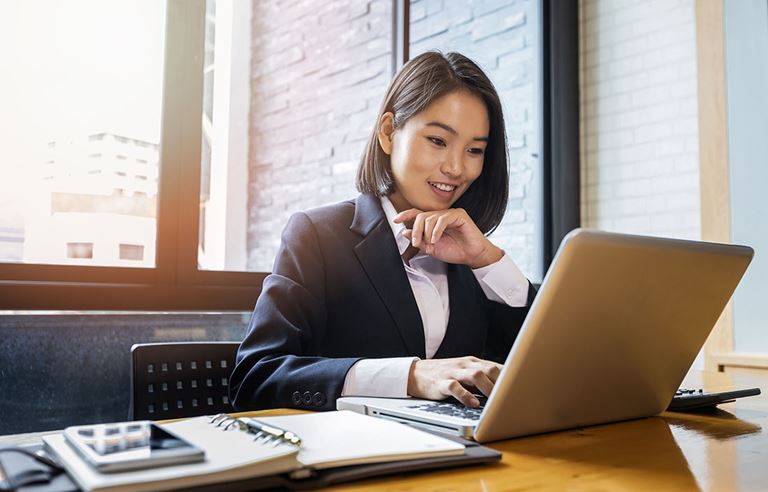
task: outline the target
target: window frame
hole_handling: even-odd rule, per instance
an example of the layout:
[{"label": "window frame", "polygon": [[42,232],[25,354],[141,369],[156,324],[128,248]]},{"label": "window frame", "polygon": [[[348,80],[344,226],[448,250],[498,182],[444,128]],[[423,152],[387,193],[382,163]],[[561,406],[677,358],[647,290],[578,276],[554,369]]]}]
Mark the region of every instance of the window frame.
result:
[{"label": "window frame", "polygon": [[[118,267],[0,263],[0,310],[30,310],[247,311],[252,310],[267,272],[206,271],[198,269],[199,217],[203,89],[203,56],[205,32],[205,0],[167,0],[166,26],[157,218],[156,259],[154,268]],[[544,271],[550,265],[553,247],[568,230],[578,226],[579,206],[578,109],[578,42],[578,12],[575,3],[539,0],[542,67],[541,117],[544,222],[542,229],[544,249]],[[409,0],[393,0],[393,70],[399,68],[408,57]],[[554,107],[561,116],[565,111],[567,118],[554,118]]]},{"label": "window frame", "polygon": [[542,202],[543,210],[542,241],[543,269],[544,275],[552,262],[562,240],[571,230],[580,227],[581,188],[580,177],[580,134],[579,47],[578,2],[564,2],[557,0],[540,0],[541,66],[542,89],[540,93],[541,100],[539,105],[542,116],[540,130],[542,172]]}]

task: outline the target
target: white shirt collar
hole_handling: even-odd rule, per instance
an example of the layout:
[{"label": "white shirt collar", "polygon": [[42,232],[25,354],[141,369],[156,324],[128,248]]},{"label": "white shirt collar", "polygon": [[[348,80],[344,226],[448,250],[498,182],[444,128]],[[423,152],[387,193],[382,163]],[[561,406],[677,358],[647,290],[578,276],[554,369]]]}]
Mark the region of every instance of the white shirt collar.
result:
[{"label": "white shirt collar", "polygon": [[406,228],[403,223],[395,223],[394,220],[398,213],[389,199],[385,196],[381,196],[380,199],[383,210],[394,236],[398,247],[399,254],[402,255],[409,246],[410,242],[403,234]]}]

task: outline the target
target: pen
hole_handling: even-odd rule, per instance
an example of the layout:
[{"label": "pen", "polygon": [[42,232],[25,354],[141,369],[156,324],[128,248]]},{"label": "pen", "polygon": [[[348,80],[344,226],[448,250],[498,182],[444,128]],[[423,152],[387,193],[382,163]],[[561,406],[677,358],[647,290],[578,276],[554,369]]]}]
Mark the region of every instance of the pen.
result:
[{"label": "pen", "polygon": [[248,432],[255,434],[259,437],[264,437],[268,439],[276,439],[297,446],[301,446],[301,438],[294,433],[271,425],[265,424],[257,419],[249,418],[244,420],[248,428]]}]

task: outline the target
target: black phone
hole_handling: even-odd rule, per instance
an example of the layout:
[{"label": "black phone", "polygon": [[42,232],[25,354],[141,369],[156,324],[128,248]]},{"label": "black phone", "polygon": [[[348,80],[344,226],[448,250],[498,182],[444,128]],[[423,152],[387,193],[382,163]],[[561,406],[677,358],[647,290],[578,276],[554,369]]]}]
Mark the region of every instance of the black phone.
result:
[{"label": "black phone", "polygon": [[116,472],[203,461],[205,457],[203,450],[181,437],[150,421],[129,422],[66,427],[64,434],[66,440],[86,462],[101,472]]}]

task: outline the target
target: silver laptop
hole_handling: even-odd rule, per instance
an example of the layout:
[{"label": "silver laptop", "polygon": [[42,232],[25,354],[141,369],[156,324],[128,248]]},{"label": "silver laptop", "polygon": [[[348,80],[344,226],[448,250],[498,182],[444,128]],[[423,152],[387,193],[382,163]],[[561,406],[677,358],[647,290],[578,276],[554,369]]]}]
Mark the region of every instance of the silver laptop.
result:
[{"label": "silver laptop", "polygon": [[734,291],[754,255],[750,247],[640,236],[578,229],[568,234],[561,244],[489,398],[480,409],[467,409],[458,404],[412,399],[344,397],[337,400],[337,409],[346,409],[456,434],[481,442],[656,415],[665,410]]}]

